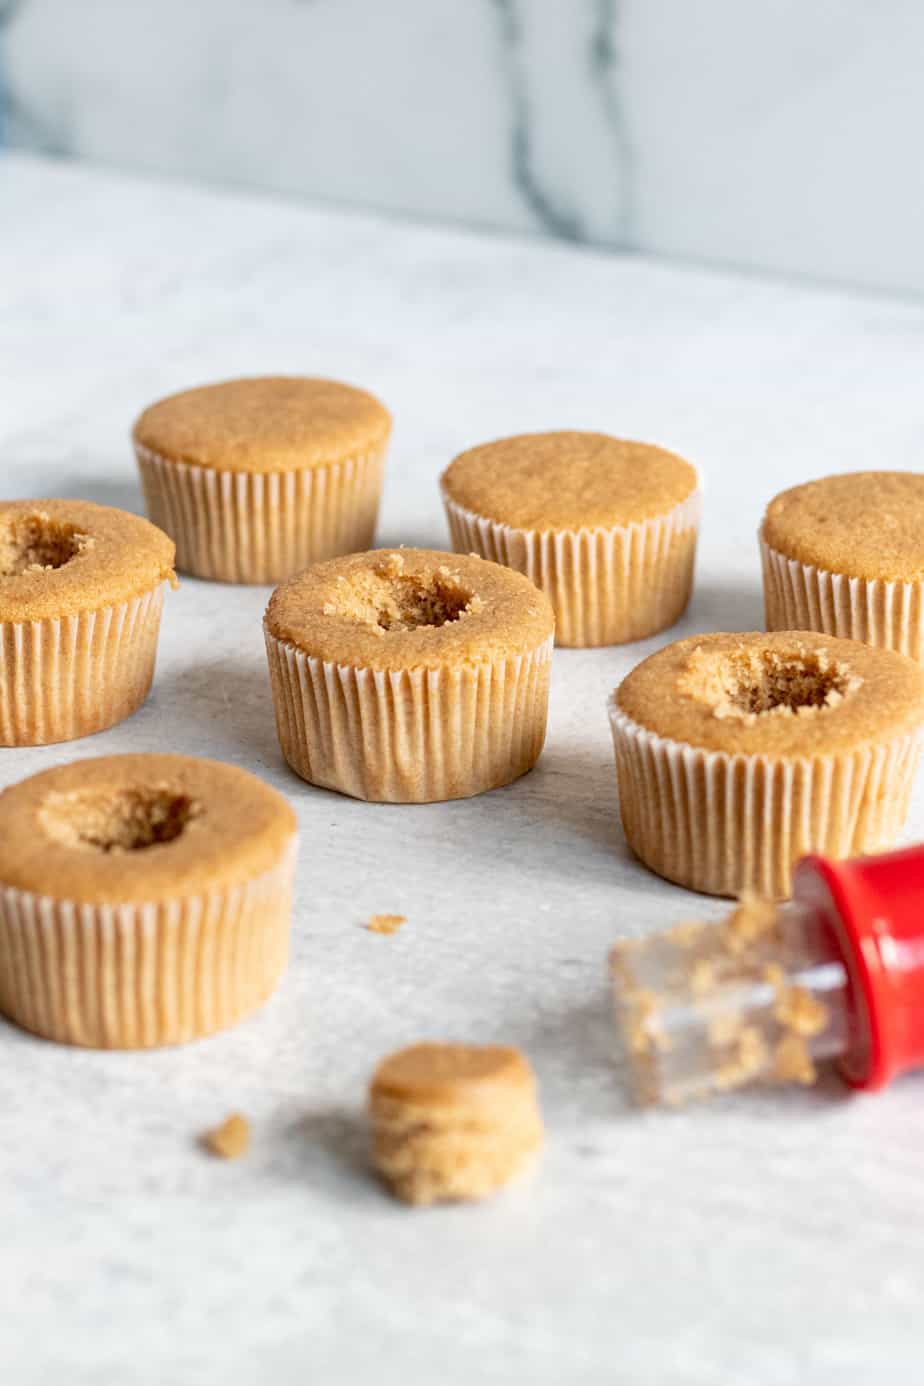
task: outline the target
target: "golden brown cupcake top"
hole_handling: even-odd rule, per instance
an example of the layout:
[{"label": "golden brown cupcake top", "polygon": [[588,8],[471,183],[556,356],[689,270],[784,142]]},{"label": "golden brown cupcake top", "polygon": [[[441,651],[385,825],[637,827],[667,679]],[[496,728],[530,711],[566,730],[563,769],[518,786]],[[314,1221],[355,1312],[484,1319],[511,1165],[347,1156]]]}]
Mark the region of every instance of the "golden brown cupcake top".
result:
[{"label": "golden brown cupcake top", "polygon": [[175,550],[174,541],[146,520],[124,511],[84,501],[43,499],[0,503],[0,621],[18,622],[59,618],[119,603],[151,590],[165,580],[175,581],[173,569]]},{"label": "golden brown cupcake top", "polygon": [[785,556],[829,572],[866,579],[917,581],[924,579],[924,473],[892,471],[867,471],[835,475],[796,486],[777,495],[768,505],[761,532],[768,545]]},{"label": "golden brown cupcake top", "polygon": [[698,488],[698,472],[689,462],[659,447],[591,432],[565,431],[515,436],[477,446],[456,457],[440,478],[444,496],[462,508],[512,528],[542,531],[624,526],[662,516],[690,497]]},{"label": "golden brown cupcake top", "polygon": [[924,721],[924,672],[918,664],[896,652],[808,631],[700,635],[672,643],[646,659],[629,674],[615,693],[615,705],[645,729],[672,740],[708,750],[784,758],[816,758],[912,731]]},{"label": "golden brown cupcake top", "polygon": [[265,618],[270,634],[312,656],[336,664],[385,670],[456,667],[481,663],[534,650],[553,635],[554,615],[549,599],[521,574],[478,557],[415,549],[391,549],[351,555],[323,562],[292,578],[273,593]]},{"label": "golden brown cupcake top", "polygon": [[535,1085],[532,1070],[522,1053],[513,1047],[422,1042],[392,1054],[379,1063],[370,1084],[370,1101],[384,1100],[418,1106],[446,1107],[458,1105],[496,1107],[520,1096],[532,1094]]},{"label": "golden brown cupcake top", "polygon": [[277,864],[296,834],[296,817],[284,797],[247,771],[215,761],[170,754],[129,754],[79,761],[51,768],[0,792],[0,884],[57,898],[93,904],[155,902],[259,877]]},{"label": "golden brown cupcake top", "polygon": [[133,427],[133,441],[164,458],[207,468],[255,473],[265,473],[304,469],[364,456],[383,448],[391,432],[391,415],[378,399],[364,390],[331,380],[296,377],[258,377],[232,380],[187,390],[158,401],[143,412]]}]

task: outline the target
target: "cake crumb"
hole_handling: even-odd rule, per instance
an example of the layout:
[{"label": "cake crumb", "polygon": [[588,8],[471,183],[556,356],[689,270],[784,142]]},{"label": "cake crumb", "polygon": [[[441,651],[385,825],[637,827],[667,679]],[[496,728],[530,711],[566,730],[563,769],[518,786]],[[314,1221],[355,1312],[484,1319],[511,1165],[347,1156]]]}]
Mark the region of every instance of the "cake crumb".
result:
[{"label": "cake crumb", "polygon": [[816,1070],[808,1047],[803,1037],[796,1032],[789,1032],[782,1037],[775,1047],[773,1077],[780,1082],[794,1082],[808,1086],[814,1083],[817,1076]]},{"label": "cake crumb", "polygon": [[387,577],[396,577],[401,576],[404,572],[405,562],[403,556],[399,553],[392,552],[377,568],[377,571],[380,576]]},{"label": "cake crumb", "polygon": [[246,1117],[239,1113],[232,1113],[217,1127],[205,1133],[202,1138],[203,1145],[209,1152],[217,1157],[228,1160],[238,1159],[246,1153],[250,1144],[250,1126]]},{"label": "cake crumb", "polygon": [[337,609],[334,603],[330,602],[325,602],[322,608],[323,614],[328,616],[335,615]]},{"label": "cake crumb", "polygon": [[779,996],[774,1014],[779,1023],[794,1035],[810,1038],[820,1034],[826,1027],[829,1018],[827,1006],[806,989],[798,986],[788,988]]},{"label": "cake crumb", "polygon": [[367,931],[383,935],[390,935],[396,933],[407,921],[406,916],[399,914],[390,914],[380,913],[372,916],[365,925]]},{"label": "cake crumb", "polygon": [[735,908],[726,922],[726,938],[732,952],[739,952],[747,949],[757,941],[774,932],[777,925],[777,908],[774,903],[746,889],[741,895]]}]

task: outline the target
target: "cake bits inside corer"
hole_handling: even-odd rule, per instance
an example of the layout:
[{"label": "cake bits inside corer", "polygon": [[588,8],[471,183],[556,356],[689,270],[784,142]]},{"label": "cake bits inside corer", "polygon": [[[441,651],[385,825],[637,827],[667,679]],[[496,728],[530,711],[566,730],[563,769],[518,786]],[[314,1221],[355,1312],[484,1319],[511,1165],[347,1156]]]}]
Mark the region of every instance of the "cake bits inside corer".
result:
[{"label": "cake bits inside corer", "polygon": [[777,905],[749,895],[721,922],[683,924],[644,939],[619,941],[609,955],[616,1010],[630,1057],[638,1098],[645,1105],[675,1105],[758,1083],[811,1085],[825,1064],[834,1062],[851,1087],[879,1089],[904,1070],[924,1064],[924,845],[874,857],[838,862],[813,855],[796,864],[793,900]]}]

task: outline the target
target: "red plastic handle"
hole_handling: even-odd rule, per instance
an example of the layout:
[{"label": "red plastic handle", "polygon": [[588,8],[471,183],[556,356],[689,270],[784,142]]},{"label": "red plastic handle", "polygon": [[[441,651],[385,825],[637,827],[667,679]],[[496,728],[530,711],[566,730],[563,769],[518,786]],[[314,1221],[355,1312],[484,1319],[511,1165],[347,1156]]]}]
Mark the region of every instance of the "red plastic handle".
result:
[{"label": "red plastic handle", "polygon": [[877,1089],[903,1071],[924,1064],[924,844],[884,855],[839,863],[811,855],[796,864],[793,896],[816,907],[837,936],[851,980],[851,989],[857,1016],[857,1044],[841,1065],[845,1078],[855,1087]]}]

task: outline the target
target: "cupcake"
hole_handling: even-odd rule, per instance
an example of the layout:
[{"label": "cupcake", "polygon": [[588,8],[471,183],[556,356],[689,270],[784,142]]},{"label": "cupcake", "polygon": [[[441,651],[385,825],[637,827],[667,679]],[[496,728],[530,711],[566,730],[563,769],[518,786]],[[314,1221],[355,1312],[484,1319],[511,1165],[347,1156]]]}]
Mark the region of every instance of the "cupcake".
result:
[{"label": "cupcake", "polygon": [[165,582],[173,582],[174,545],[167,536],[139,516],[83,501],[43,500],[0,503],[0,746],[40,745],[82,737],[109,728],[134,712],[146,698],[153,677]]},{"label": "cupcake", "polygon": [[166,398],[146,409],[134,425],[133,438],[150,517],[177,541],[177,566],[195,576],[237,583],[276,583],[316,561],[369,547],[374,539],[391,418],[384,406],[369,393],[337,382],[310,378],[269,377],[234,380],[193,389]]},{"label": "cupcake", "polygon": [[767,629],[800,628],[816,630],[896,650],[924,663],[924,474],[887,471],[835,475],[786,490],[769,503],[760,532]]},{"label": "cupcake", "polygon": [[414,1205],[483,1199],[504,1186],[530,1163],[543,1142],[543,1129],[532,1070],[521,1052],[509,1047],[422,1043],[392,1054],[379,1065],[369,1087],[373,1164],[396,1197]]},{"label": "cupcake", "polygon": [[637,666],[615,692],[609,703],[623,824],[630,847],[655,872],[689,888],[716,895],[735,895],[749,888],[774,899],[789,895],[792,865],[806,852],[820,852],[840,859],[889,847],[903,826],[920,748],[920,728],[924,715],[924,670],[898,653],[809,632],[698,635],[665,647]]},{"label": "cupcake", "polygon": [[119,755],[63,765],[34,776],[0,793],[0,1012],[24,1028],[58,1042],[104,1048],[142,1048],[179,1043],[223,1029],[260,1005],[271,993],[286,962],[297,822],[285,799],[254,776],[228,765],[175,754]]},{"label": "cupcake", "polygon": [[476,447],[458,456],[441,476],[441,487],[454,549],[475,553],[523,572],[550,597],[555,611],[557,643],[566,646],[602,646],[643,639],[678,621],[690,598],[700,505],[697,471],[690,463],[658,447],[586,432],[556,432],[512,437]]},{"label": "cupcake", "polygon": [[272,595],[264,625],[279,739],[286,761],[305,780],[361,799],[392,802],[424,802],[465,797],[508,783],[530,769],[541,752],[545,734],[554,617],[548,600],[522,576],[476,557],[409,549],[378,551],[327,561],[293,578]]}]

